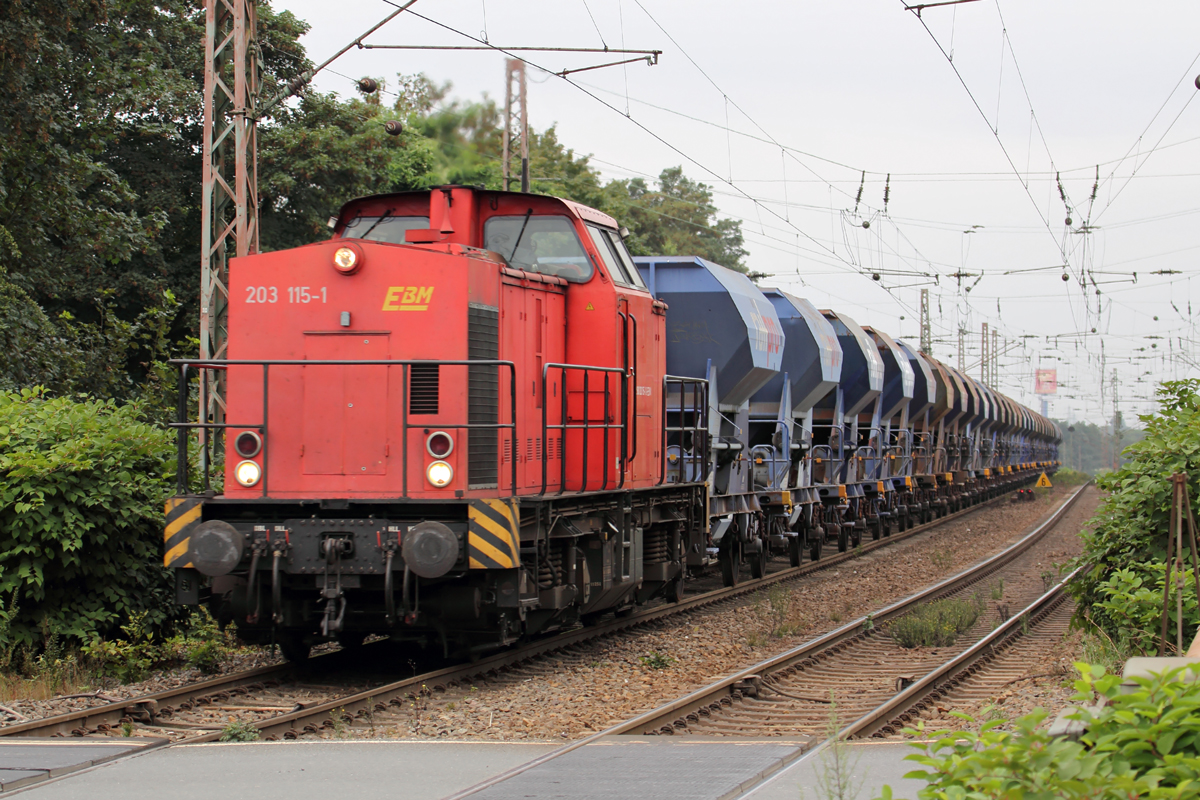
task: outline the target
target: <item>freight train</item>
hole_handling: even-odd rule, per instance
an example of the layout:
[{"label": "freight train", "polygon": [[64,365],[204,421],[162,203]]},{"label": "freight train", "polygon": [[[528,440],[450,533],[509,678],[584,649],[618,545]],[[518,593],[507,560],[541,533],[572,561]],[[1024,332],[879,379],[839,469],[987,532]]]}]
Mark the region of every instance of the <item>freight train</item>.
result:
[{"label": "freight train", "polygon": [[[334,640],[351,647],[376,633],[462,657],[632,608],[658,597],[677,602],[691,577],[712,570],[728,585],[762,573],[773,555],[798,564],[957,510],[1055,469],[1060,432],[1054,423],[904,342],[782,290],[758,287],[743,274],[695,257],[630,257],[619,222],[593,209],[556,197],[450,186],[353,200],[340,209],[330,240],[230,261],[227,358],[179,361],[179,489],[166,511],[165,566],[175,571],[178,602],[207,605],[247,641],[278,644],[289,659],[304,659],[314,644]],[[224,379],[224,419],[187,419],[191,380]]]}]

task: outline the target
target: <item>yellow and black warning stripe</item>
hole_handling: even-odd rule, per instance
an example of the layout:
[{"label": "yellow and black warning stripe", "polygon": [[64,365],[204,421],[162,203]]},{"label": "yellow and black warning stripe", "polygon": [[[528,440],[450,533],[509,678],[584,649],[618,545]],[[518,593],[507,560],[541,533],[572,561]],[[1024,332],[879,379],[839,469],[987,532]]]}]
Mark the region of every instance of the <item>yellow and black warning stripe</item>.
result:
[{"label": "yellow and black warning stripe", "polygon": [[167,500],[165,506],[166,522],[164,530],[165,549],[164,567],[192,567],[188,557],[188,549],[191,531],[200,522],[202,507],[200,498],[175,497]]},{"label": "yellow and black warning stripe", "polygon": [[471,501],[468,510],[468,567],[473,569],[517,568],[520,564],[519,512],[515,500],[488,499]]}]

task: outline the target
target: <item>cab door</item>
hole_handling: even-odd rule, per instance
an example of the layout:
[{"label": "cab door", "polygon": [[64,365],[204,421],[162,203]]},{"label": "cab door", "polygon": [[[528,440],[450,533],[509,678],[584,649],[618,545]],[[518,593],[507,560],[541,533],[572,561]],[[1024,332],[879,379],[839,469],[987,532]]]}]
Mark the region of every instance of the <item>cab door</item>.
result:
[{"label": "cab door", "polygon": [[623,466],[627,485],[643,486],[657,483],[661,461],[661,441],[656,433],[660,428],[664,343],[662,339],[664,318],[656,313],[655,302],[645,287],[617,231],[588,224],[589,235],[616,286],[617,298],[618,329],[622,332],[617,341],[617,363],[625,369],[627,378],[626,462]]}]

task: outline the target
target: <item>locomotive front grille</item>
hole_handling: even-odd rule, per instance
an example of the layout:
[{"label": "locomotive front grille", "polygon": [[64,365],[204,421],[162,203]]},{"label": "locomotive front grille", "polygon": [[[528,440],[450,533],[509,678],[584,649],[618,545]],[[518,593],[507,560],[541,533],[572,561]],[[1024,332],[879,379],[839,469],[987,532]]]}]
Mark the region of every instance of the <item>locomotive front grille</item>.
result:
[{"label": "locomotive front grille", "polygon": [[[468,485],[470,489],[493,488],[498,487],[498,430],[470,428],[468,432]],[[496,424],[499,396],[499,368],[492,366],[473,366],[468,368],[468,424],[473,425]],[[471,303],[468,309],[468,360],[494,360],[499,358],[499,308]]]}]

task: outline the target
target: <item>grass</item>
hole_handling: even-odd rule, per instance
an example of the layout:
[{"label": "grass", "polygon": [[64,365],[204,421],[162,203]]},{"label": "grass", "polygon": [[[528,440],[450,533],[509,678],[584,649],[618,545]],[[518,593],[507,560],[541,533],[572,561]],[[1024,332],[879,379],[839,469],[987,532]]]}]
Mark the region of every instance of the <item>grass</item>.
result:
[{"label": "grass", "polygon": [[658,670],[669,668],[674,663],[675,659],[665,654],[660,653],[657,651],[652,651],[647,655],[639,656],[642,663],[651,669]]},{"label": "grass", "polygon": [[934,567],[942,571],[949,569],[953,563],[953,558],[952,554],[944,550],[939,550],[930,554],[930,560]]},{"label": "grass", "polygon": [[889,634],[903,648],[927,647],[942,647],[952,645],[959,635],[973,626],[984,609],[983,601],[977,594],[969,600],[947,599],[921,605],[889,625]]},{"label": "grass", "polygon": [[990,592],[991,599],[997,601],[1003,599],[1004,593],[1004,579],[1000,577],[998,583],[992,585]]}]

